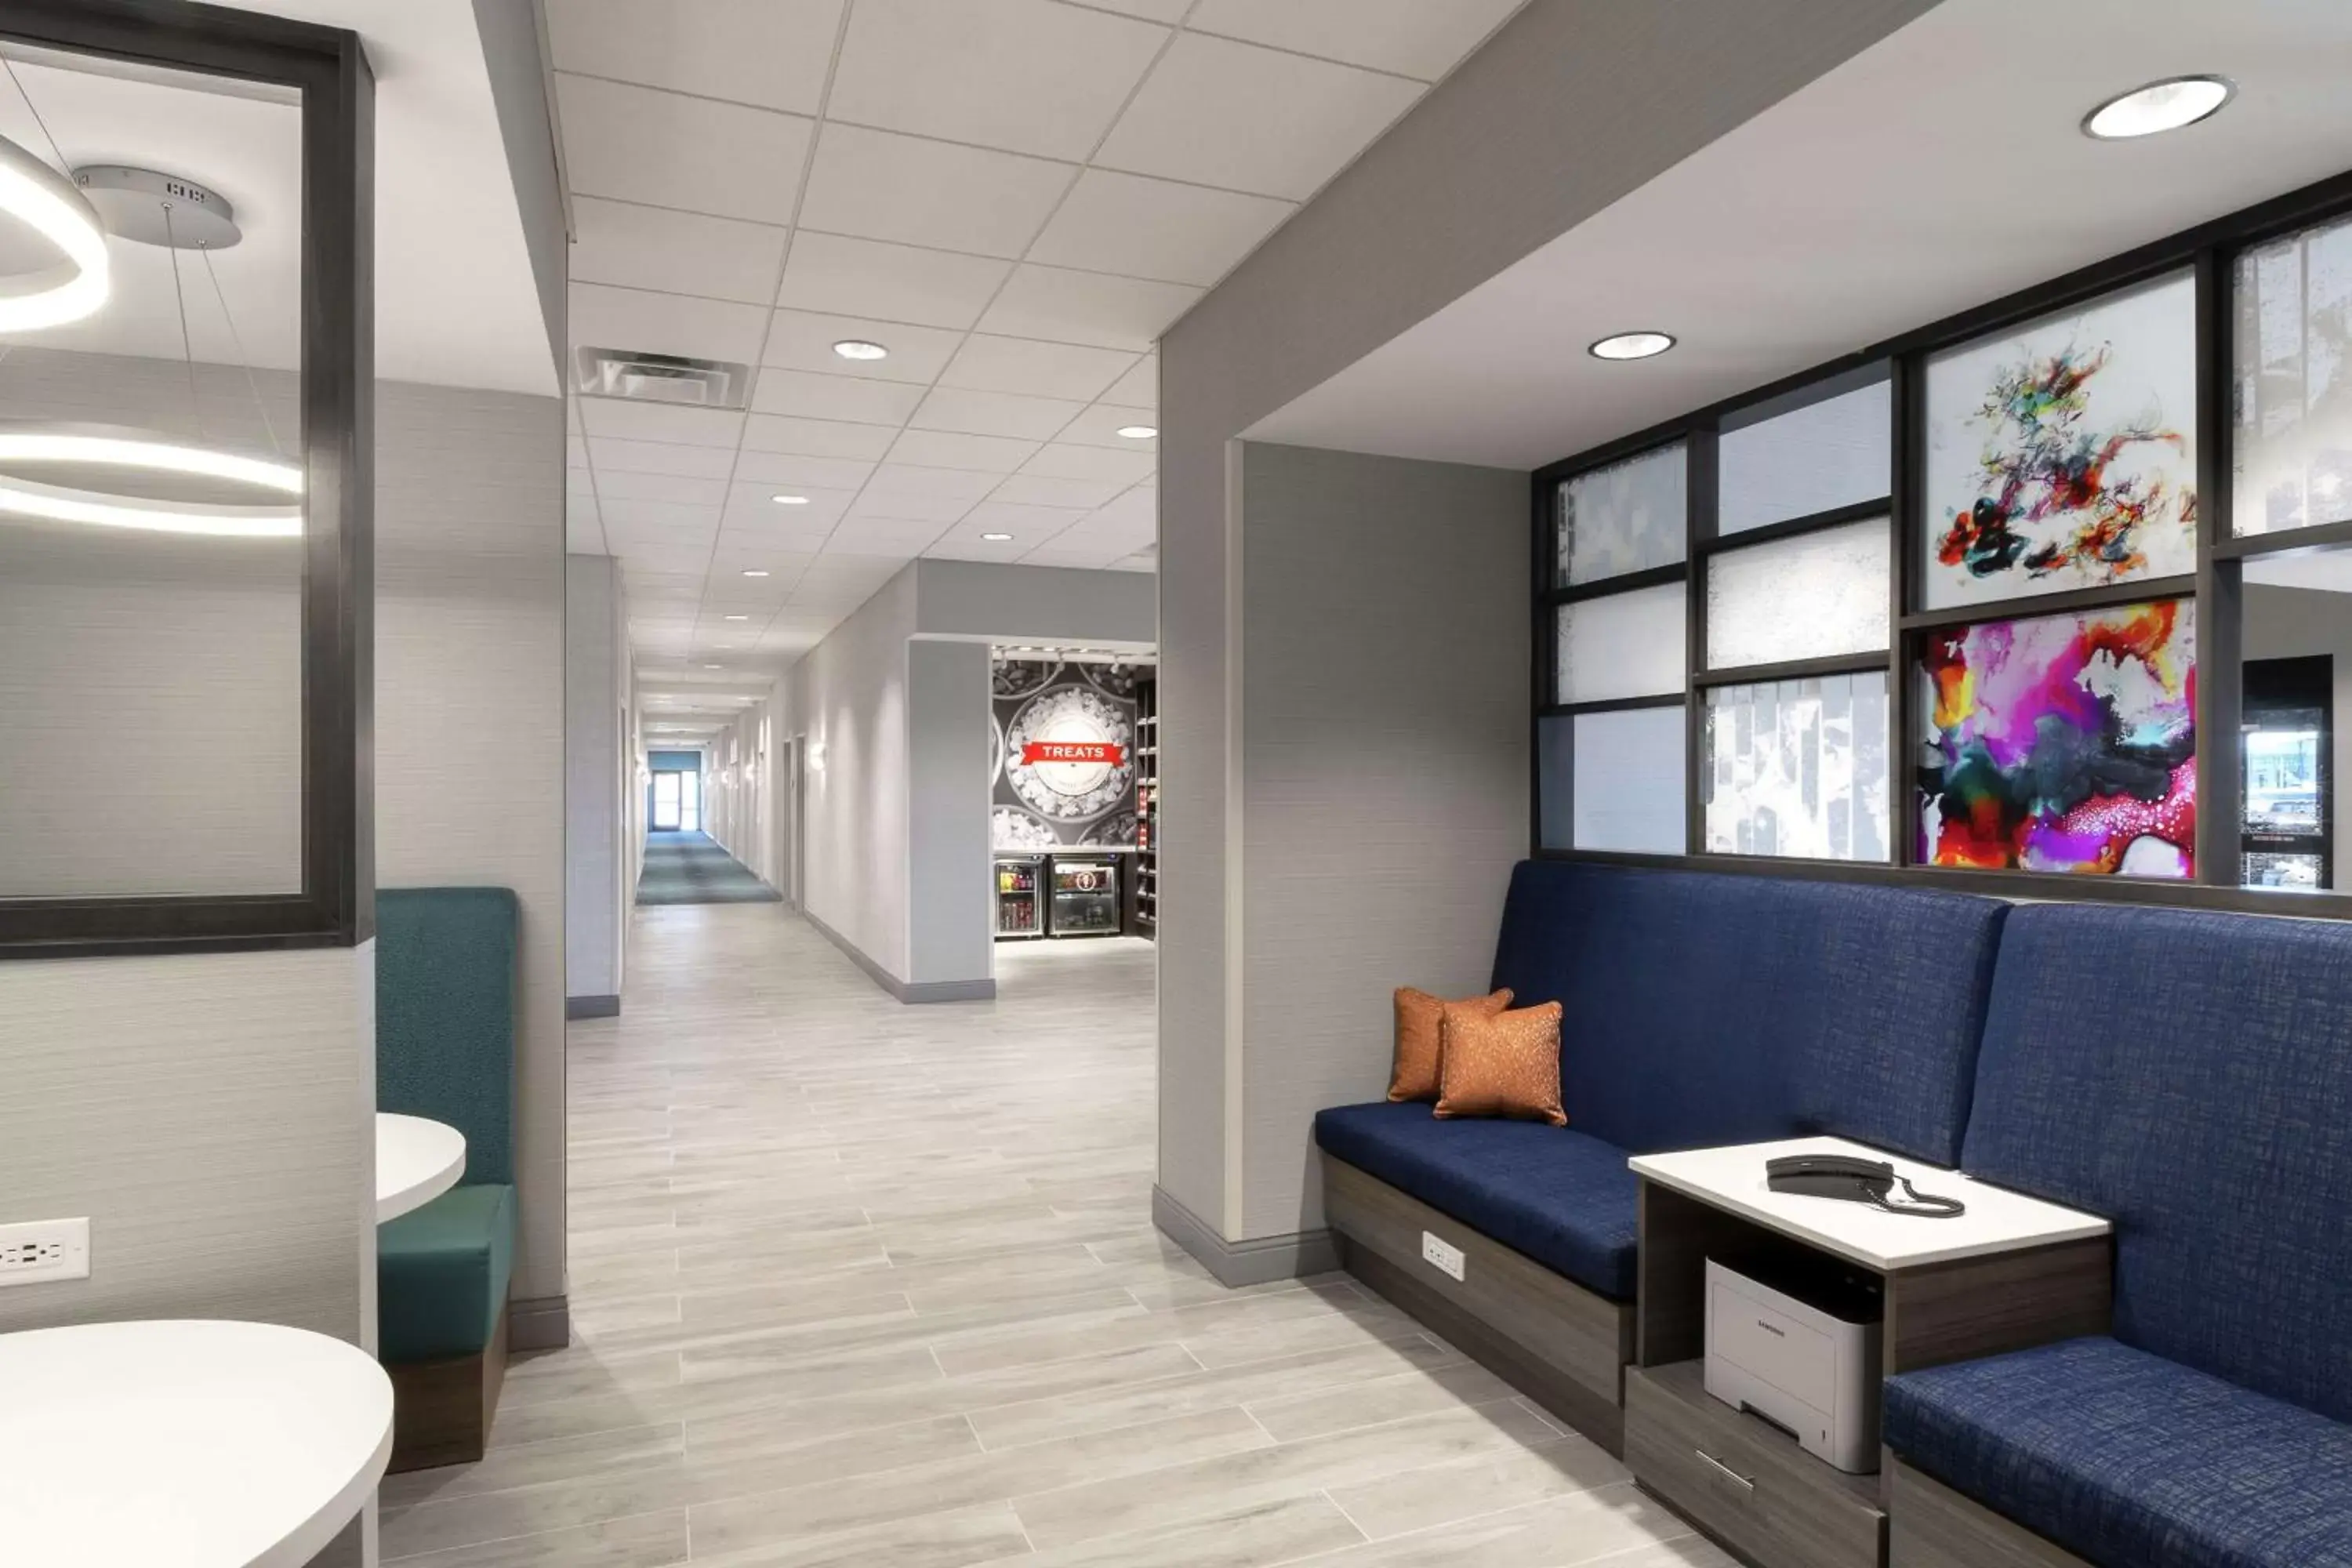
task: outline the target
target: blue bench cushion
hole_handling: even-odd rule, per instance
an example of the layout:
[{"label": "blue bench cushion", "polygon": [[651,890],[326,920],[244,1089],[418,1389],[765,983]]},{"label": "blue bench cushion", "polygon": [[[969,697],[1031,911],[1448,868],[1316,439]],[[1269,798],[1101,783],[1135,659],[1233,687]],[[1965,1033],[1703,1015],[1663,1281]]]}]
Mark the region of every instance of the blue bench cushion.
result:
[{"label": "blue bench cushion", "polygon": [[1613,1300],[1631,1300],[1635,1292],[1638,1188],[1624,1151],[1576,1130],[1527,1121],[1438,1121],[1426,1104],[1379,1102],[1323,1110],[1315,1122],[1320,1148],[1564,1276]]},{"label": "blue bench cushion", "polygon": [[2114,1332],[2120,1341],[2343,1421],[2352,1415],[2352,926],[2294,920],[2048,905],[2021,909],[2010,917],[1993,984],[1965,1163],[1973,1174],[2110,1217],[2117,1227]]},{"label": "blue bench cushion", "polygon": [[1885,1384],[1882,1426],[1886,1443],[1906,1462],[2103,1568],[2317,1568],[2352,1564],[2352,1428],[2104,1337],[1901,1375]]},{"label": "blue bench cushion", "polygon": [[481,1183],[511,1183],[518,901],[513,891],[497,887],[381,889],[377,896],[377,1109],[416,1115],[455,1126],[467,1137],[466,1179]]},{"label": "blue bench cushion", "polygon": [[477,1354],[489,1344],[506,1304],[516,1247],[515,1189],[500,1183],[457,1186],[423,1206],[378,1226],[379,1359],[389,1364],[402,1364]]},{"label": "blue bench cushion", "polygon": [[1506,907],[1492,984],[1514,989],[1517,1005],[1561,1002],[1563,1101],[1571,1127],[1633,1152],[1720,1145],[1826,1131],[1947,1165],[1956,1164],[1968,1115],[1987,986],[2006,906],[1994,900],[1936,892],[1559,862],[1527,862],[1517,868]]}]

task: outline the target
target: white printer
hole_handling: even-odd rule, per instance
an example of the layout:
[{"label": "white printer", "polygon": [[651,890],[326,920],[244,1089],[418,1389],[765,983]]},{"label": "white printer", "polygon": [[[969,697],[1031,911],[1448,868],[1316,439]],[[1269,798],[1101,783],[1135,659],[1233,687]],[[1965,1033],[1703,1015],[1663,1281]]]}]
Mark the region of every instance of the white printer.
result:
[{"label": "white printer", "polygon": [[1754,1268],[1772,1279],[1770,1285],[1710,1259],[1707,1263],[1704,1384],[1708,1394],[1790,1433],[1806,1451],[1851,1474],[1878,1469],[1881,1375],[1881,1315],[1876,1281],[1832,1273],[1808,1274]]}]

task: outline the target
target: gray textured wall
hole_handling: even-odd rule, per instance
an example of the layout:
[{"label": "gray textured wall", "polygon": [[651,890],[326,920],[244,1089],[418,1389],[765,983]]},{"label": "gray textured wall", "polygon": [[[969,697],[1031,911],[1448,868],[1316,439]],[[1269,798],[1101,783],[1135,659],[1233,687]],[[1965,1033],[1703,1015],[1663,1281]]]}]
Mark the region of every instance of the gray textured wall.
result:
[{"label": "gray textured wall", "polygon": [[920,984],[986,981],[992,973],[989,764],[990,649],[986,643],[918,639],[908,644],[908,711],[909,730],[909,980]]},{"label": "gray textured wall", "polygon": [[[1244,1189],[1244,1155],[1279,1142],[1292,1106],[1268,1100],[1263,1116],[1246,1101],[1263,1079],[1249,1056],[1280,1048],[1248,1034],[1244,924],[1241,893],[1272,870],[1249,859],[1255,799],[1276,783],[1244,747],[1244,728],[1258,693],[1244,684],[1249,647],[1264,628],[1247,619],[1250,519],[1229,493],[1236,477],[1233,444],[1250,426],[1453,300],[1928,9],[1931,0],[1535,0],[1167,332],[1161,345],[1160,588],[1161,842],[1160,1186],[1231,1241],[1291,1224],[1301,1173],[1271,1168],[1265,1193]],[[1289,629],[1319,636],[1332,654],[1372,656],[1391,627],[1342,605],[1318,622],[1292,612]],[[1470,637],[1488,619],[1527,620],[1524,552],[1517,581],[1503,598],[1434,607]],[[1369,887],[1362,867],[1326,879],[1328,901],[1346,904]]]},{"label": "gray textured wall", "polygon": [[565,550],[562,402],[558,398],[385,383],[378,385],[375,746],[378,885],[385,887],[467,884],[511,887],[521,900],[515,1152],[522,1236],[513,1295],[523,1301],[564,1294]]},{"label": "gray textured wall", "polygon": [[567,556],[565,713],[566,927],[566,994],[571,996],[617,996],[621,990],[625,916],[621,886],[625,877],[623,767],[635,768],[625,752],[624,707],[626,701],[627,648],[618,562],[609,556]]}]

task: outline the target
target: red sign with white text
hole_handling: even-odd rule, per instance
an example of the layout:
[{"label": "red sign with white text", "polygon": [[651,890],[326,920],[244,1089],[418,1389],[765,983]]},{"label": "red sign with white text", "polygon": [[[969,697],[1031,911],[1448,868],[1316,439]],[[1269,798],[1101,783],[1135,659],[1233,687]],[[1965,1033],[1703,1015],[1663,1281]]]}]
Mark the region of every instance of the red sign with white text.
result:
[{"label": "red sign with white text", "polygon": [[1103,742],[1034,741],[1024,743],[1021,764],[1032,766],[1043,763],[1063,763],[1119,765],[1123,760],[1123,748],[1117,743]]}]

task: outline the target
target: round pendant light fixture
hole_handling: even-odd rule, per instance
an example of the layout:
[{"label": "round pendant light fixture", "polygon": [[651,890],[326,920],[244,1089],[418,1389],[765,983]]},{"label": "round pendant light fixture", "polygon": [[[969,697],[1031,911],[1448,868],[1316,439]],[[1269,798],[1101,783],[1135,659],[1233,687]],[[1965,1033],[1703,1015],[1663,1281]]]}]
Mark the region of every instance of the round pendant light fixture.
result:
[{"label": "round pendant light fixture", "polygon": [[1116,433],[1119,437],[1136,440],[1145,440],[1156,437],[1159,432],[1156,426],[1142,425],[1132,425],[1119,427]]},{"label": "round pendant light fixture", "polygon": [[885,345],[870,341],[852,339],[836,342],[833,346],[834,352],[842,358],[858,362],[877,361],[887,357],[888,350]]},{"label": "round pendant light fixture", "polygon": [[141,432],[78,428],[0,428],[0,512],[61,522],[177,533],[253,538],[299,538],[305,517],[300,504],[242,505],[173,500],[56,484],[24,477],[23,470],[54,465],[131,469],[218,481],[280,496],[301,497],[304,488],[302,471],[289,463],[244,457],[165,441]]},{"label": "round pendant light fixture", "polygon": [[2179,129],[2210,117],[2227,104],[2235,93],[2235,86],[2227,78],[2212,75],[2187,75],[2155,81],[2113,97],[2094,109],[2081,122],[2084,134],[2098,140],[2128,140]]},{"label": "round pendant light fixture", "polygon": [[64,255],[64,261],[41,270],[0,279],[0,332],[31,331],[69,323],[93,314],[110,297],[110,279],[106,230],[97,212],[69,179],[12,141],[0,136],[0,210],[36,232]]},{"label": "round pendant light fixture", "polygon": [[1654,331],[1635,331],[1613,334],[1597,341],[1589,346],[1588,352],[1591,356],[1607,361],[1634,361],[1657,356],[1675,347],[1677,340],[1671,334]]}]

